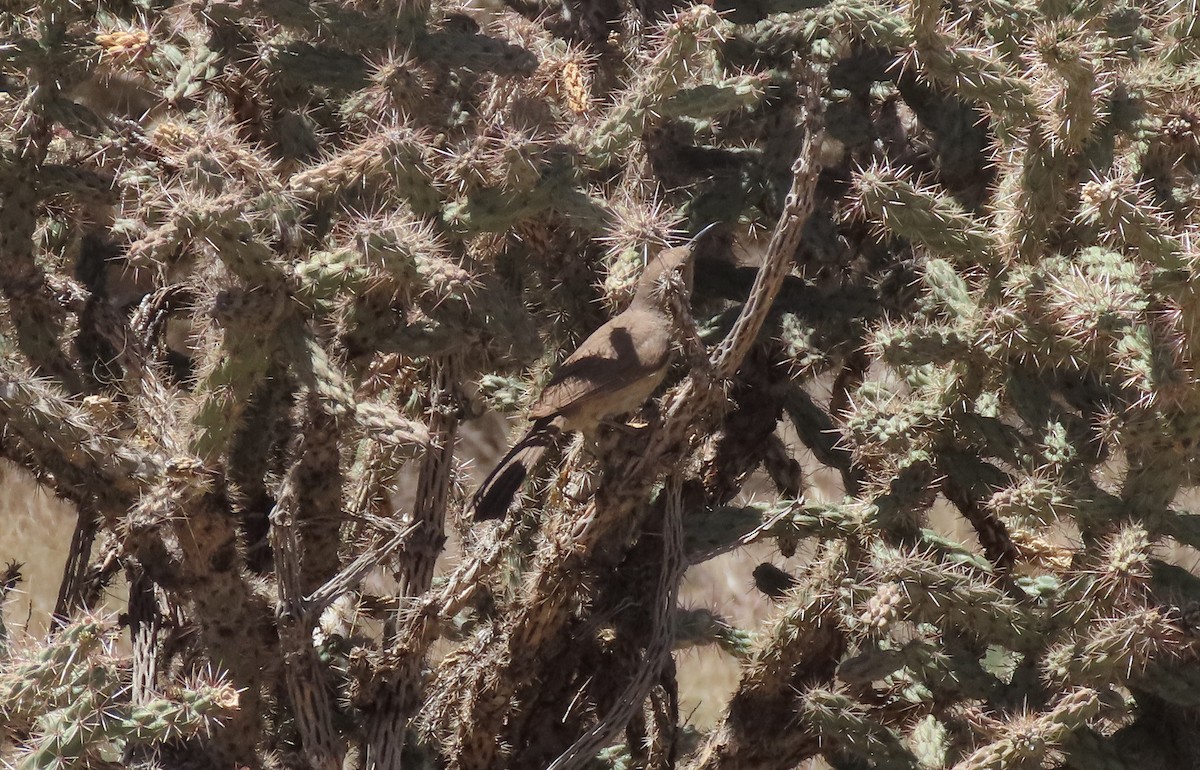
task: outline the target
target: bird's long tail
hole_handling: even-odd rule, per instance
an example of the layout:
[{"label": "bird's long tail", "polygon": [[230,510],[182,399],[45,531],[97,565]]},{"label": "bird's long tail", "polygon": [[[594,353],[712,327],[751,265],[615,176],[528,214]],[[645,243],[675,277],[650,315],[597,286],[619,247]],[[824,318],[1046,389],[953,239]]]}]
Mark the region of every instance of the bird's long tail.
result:
[{"label": "bird's long tail", "polygon": [[500,519],[505,516],[514,497],[531,471],[549,448],[555,445],[562,431],[557,421],[551,418],[546,418],[534,422],[529,431],[508,452],[483,481],[472,500],[471,505],[474,520]]}]

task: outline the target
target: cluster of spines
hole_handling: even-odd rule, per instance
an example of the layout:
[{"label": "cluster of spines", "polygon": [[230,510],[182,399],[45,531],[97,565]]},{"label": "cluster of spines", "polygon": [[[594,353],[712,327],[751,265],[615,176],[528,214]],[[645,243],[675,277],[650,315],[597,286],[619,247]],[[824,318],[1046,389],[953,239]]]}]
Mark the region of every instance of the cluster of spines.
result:
[{"label": "cluster of spines", "polygon": [[21,734],[20,767],[30,770],[73,767],[127,747],[163,745],[207,733],[239,709],[238,691],[221,677],[203,674],[172,685],[168,691],[139,703],[131,703],[124,678],[123,663],[113,652],[115,630],[108,620],[86,615],[62,626],[40,646],[14,649],[0,661],[0,719],[10,740]]}]

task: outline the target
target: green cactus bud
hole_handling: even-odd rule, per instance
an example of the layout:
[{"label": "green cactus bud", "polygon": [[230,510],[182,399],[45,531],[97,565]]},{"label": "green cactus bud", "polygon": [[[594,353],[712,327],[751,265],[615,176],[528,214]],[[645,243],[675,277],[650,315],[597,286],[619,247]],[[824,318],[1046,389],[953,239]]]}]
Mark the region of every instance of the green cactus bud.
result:
[{"label": "green cactus bud", "polygon": [[1068,641],[1054,646],[1047,652],[1043,666],[1043,673],[1047,680],[1059,685],[1068,684],[1102,687],[1136,678],[1155,655],[1179,649],[1181,633],[1156,609],[1130,612],[1114,619],[1103,619],[1092,623],[1086,634],[1077,641]]},{"label": "green cactus bud", "polygon": [[876,768],[907,768],[913,765],[915,758],[904,746],[898,734],[890,728],[867,717],[868,710],[845,694],[818,688],[813,688],[801,694],[799,701],[799,717],[816,732],[842,749],[868,760]]},{"label": "green cactus bud", "polygon": [[[966,215],[957,203],[931,189],[919,188],[906,181],[896,170],[881,165],[862,170],[855,178],[855,190],[857,201],[863,212],[876,219],[889,231],[923,245],[934,254],[965,263],[993,264],[998,257],[998,245],[991,233],[975,219]],[[946,268],[936,268],[938,275],[949,275]]]},{"label": "green cactus bud", "polygon": [[907,736],[906,742],[916,759],[918,767],[922,770],[936,770],[946,766],[950,740],[949,733],[945,726],[931,715],[920,720]]},{"label": "green cactus bud", "polygon": [[1002,737],[970,755],[955,766],[955,770],[985,770],[1034,765],[1056,757],[1061,746],[1070,739],[1071,735],[1099,713],[1101,705],[1098,693],[1089,689],[1078,689],[1063,696],[1048,713],[1041,717],[1017,720],[1005,726]]}]

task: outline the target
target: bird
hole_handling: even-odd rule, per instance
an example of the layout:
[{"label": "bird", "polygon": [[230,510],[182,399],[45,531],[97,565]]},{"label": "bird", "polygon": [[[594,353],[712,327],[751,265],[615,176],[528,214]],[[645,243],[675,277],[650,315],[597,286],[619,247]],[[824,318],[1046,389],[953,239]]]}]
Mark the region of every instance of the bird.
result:
[{"label": "bird", "polygon": [[649,262],[636,283],[634,296],[628,307],[595,330],[561,363],[529,411],[530,427],[486,477],[470,503],[475,521],[504,518],[516,493],[544,453],[565,433],[579,431],[589,438],[602,423],[637,409],[663,381],[670,365],[672,348],[672,319],[659,286],[676,271],[680,271],[686,287],[691,288],[693,247],[699,234],[686,245],[665,249]]}]

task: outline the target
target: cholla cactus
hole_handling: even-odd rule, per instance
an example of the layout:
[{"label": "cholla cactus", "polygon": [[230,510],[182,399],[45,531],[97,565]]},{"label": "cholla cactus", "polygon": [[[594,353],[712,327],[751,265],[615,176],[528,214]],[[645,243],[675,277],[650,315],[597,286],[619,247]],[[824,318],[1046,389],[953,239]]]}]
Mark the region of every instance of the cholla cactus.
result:
[{"label": "cholla cactus", "polygon": [[[785,768],[821,756],[838,768],[1177,767],[1195,756],[1200,585],[1176,546],[1200,547],[1200,528],[1186,506],[1200,472],[1200,383],[1197,378],[1200,101],[1193,83],[1200,41],[1197,3],[781,2],[718,4],[592,2],[97,2],[29,1],[0,7],[0,352],[0,456],[23,465],[80,512],[51,635],[38,646],[7,639],[0,675],[6,756],[31,767],[97,766],[114,761],[248,767]],[[683,356],[637,426],[551,453],[506,523],[466,522],[462,428],[488,407],[518,414],[562,355],[625,303],[647,256],[716,222],[697,243],[694,293],[663,286]],[[756,540],[811,559],[745,568],[775,609],[762,628],[737,628],[712,608],[677,608],[684,569]],[[718,724],[703,734],[682,725],[672,649],[705,644],[736,659],[743,675]],[[130,655],[109,644],[116,627],[94,614],[107,582],[128,576]],[[775,492],[744,506],[732,502],[760,467]],[[819,465],[833,470],[841,488],[820,496],[810,482]]]},{"label": "cholla cactus", "polygon": [[20,750],[5,754],[21,768],[34,769],[90,766],[106,762],[103,757],[178,746],[189,739],[205,735],[238,710],[238,693],[227,681],[203,671],[183,681],[165,685],[163,692],[132,698],[128,697],[129,684],[113,651],[115,625],[109,620],[85,615],[64,626],[42,646],[26,646],[0,660],[0,721],[9,740],[19,737]]}]

